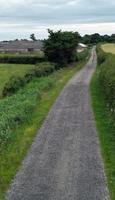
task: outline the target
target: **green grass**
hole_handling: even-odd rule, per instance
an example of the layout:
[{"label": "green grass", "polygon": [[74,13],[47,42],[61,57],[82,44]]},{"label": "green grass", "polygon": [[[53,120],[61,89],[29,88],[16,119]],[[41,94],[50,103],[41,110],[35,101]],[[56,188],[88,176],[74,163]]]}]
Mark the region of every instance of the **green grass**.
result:
[{"label": "green grass", "polygon": [[102,50],[107,53],[110,53],[115,54],[115,44],[110,43],[106,43],[106,44],[101,45]]},{"label": "green grass", "polygon": [[110,191],[111,200],[115,200],[115,123],[110,111],[107,106],[104,95],[101,91],[98,78],[99,78],[99,69],[97,66],[97,69],[93,77],[91,84],[91,92],[92,102],[96,124],[99,136],[101,147],[102,154],[104,162],[105,170],[108,182],[109,191]]},{"label": "green grass", "polygon": [[0,64],[0,97],[2,92],[2,91],[5,84],[9,79],[11,76],[16,75],[22,77],[26,74],[26,72],[34,67],[34,65],[29,65],[25,64],[27,65],[21,64]]},{"label": "green grass", "polygon": [[[48,113],[49,110],[52,105],[62,89],[69,79],[74,75],[77,70],[84,66],[85,62],[80,62],[82,63],[77,64],[77,67],[69,67],[58,71],[48,77],[46,77],[39,79],[34,80],[25,87],[14,96],[19,95],[19,93],[23,90],[25,90],[24,93],[28,92],[26,93],[32,92],[28,88],[35,88],[34,85],[38,86],[38,90],[40,94],[40,98],[36,99],[36,104],[34,108],[34,111],[27,117],[27,121],[25,120],[22,124],[15,127],[12,131],[11,135],[13,135],[13,139],[8,143],[4,146],[3,144],[0,158],[0,162],[1,160],[0,167],[0,200],[3,200],[4,198],[5,191],[7,190],[12,178],[13,178],[22,160],[27,152],[27,150],[30,146],[34,137],[35,136],[37,131],[40,127]],[[31,95],[29,95],[27,100],[32,101]],[[49,86],[49,80],[51,84]],[[7,97],[9,98],[13,98],[13,96],[11,97]],[[18,102],[18,97],[16,101]],[[19,101],[20,105],[21,107],[21,101],[20,103]]]}]

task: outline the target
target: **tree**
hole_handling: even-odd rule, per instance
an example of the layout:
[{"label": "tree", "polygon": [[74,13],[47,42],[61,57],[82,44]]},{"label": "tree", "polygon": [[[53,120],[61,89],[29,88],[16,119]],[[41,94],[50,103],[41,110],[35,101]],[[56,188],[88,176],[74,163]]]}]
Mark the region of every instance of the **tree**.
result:
[{"label": "tree", "polygon": [[36,41],[37,41],[36,36],[35,38],[35,34],[31,34],[30,37],[31,40]]},{"label": "tree", "polygon": [[72,62],[74,62],[76,58],[76,48],[78,44],[78,36],[79,36],[76,31],[76,33],[72,32],[66,32],[68,31],[62,32],[61,30],[56,32],[51,31],[53,30],[48,30],[49,36],[50,37],[46,40],[44,40],[44,52],[49,61],[51,61],[60,64],[66,64]]},{"label": "tree", "polygon": [[111,37],[111,42],[115,43],[115,34],[112,34]]},{"label": "tree", "polygon": [[86,34],[86,36],[85,34],[82,38],[82,42],[86,44],[90,44],[91,40],[91,35]]}]

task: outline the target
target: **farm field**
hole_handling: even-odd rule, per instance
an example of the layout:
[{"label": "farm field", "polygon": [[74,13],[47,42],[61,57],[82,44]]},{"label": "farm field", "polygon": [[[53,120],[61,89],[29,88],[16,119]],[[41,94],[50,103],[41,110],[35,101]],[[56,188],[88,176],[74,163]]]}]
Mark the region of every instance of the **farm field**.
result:
[{"label": "farm field", "polygon": [[115,44],[111,43],[112,44],[108,43],[107,44],[103,44],[101,47],[104,52],[109,53],[115,54]]},{"label": "farm field", "polygon": [[0,98],[1,96],[2,90],[5,84],[9,79],[10,77],[15,75],[18,76],[23,77],[27,71],[33,68],[35,66],[33,65],[16,64],[0,64]]}]

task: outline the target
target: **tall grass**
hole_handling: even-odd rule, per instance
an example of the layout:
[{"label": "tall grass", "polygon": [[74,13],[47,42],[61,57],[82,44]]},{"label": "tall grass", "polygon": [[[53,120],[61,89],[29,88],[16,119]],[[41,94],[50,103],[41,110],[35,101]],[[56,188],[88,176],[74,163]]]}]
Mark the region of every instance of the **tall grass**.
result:
[{"label": "tall grass", "polygon": [[39,100],[41,96],[40,92],[42,89],[42,91],[49,88],[52,84],[52,80],[50,78],[46,78],[45,81],[41,78],[34,80],[24,88],[22,89],[16,94],[10,97],[4,98],[6,99],[1,100],[0,105],[0,115],[1,113],[0,122],[0,147],[3,148],[3,146],[9,144],[12,139],[12,132],[14,128],[18,125],[18,126],[22,125],[25,121],[27,121],[31,114],[35,106],[37,101]]}]

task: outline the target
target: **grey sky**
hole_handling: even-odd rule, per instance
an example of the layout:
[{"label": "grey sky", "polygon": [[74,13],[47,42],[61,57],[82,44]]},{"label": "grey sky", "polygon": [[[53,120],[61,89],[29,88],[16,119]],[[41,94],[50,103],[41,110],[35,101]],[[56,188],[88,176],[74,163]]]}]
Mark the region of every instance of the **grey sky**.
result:
[{"label": "grey sky", "polygon": [[36,33],[39,38],[47,37],[47,33],[46,29],[51,28],[55,30],[59,29],[68,30],[72,30],[79,31],[81,34],[97,32],[103,34],[107,33],[110,34],[114,32],[115,22],[115,0],[107,1],[109,0],[11,0],[3,1],[5,0],[0,0],[0,40],[5,39],[21,38],[25,38],[29,37],[30,33]]}]

